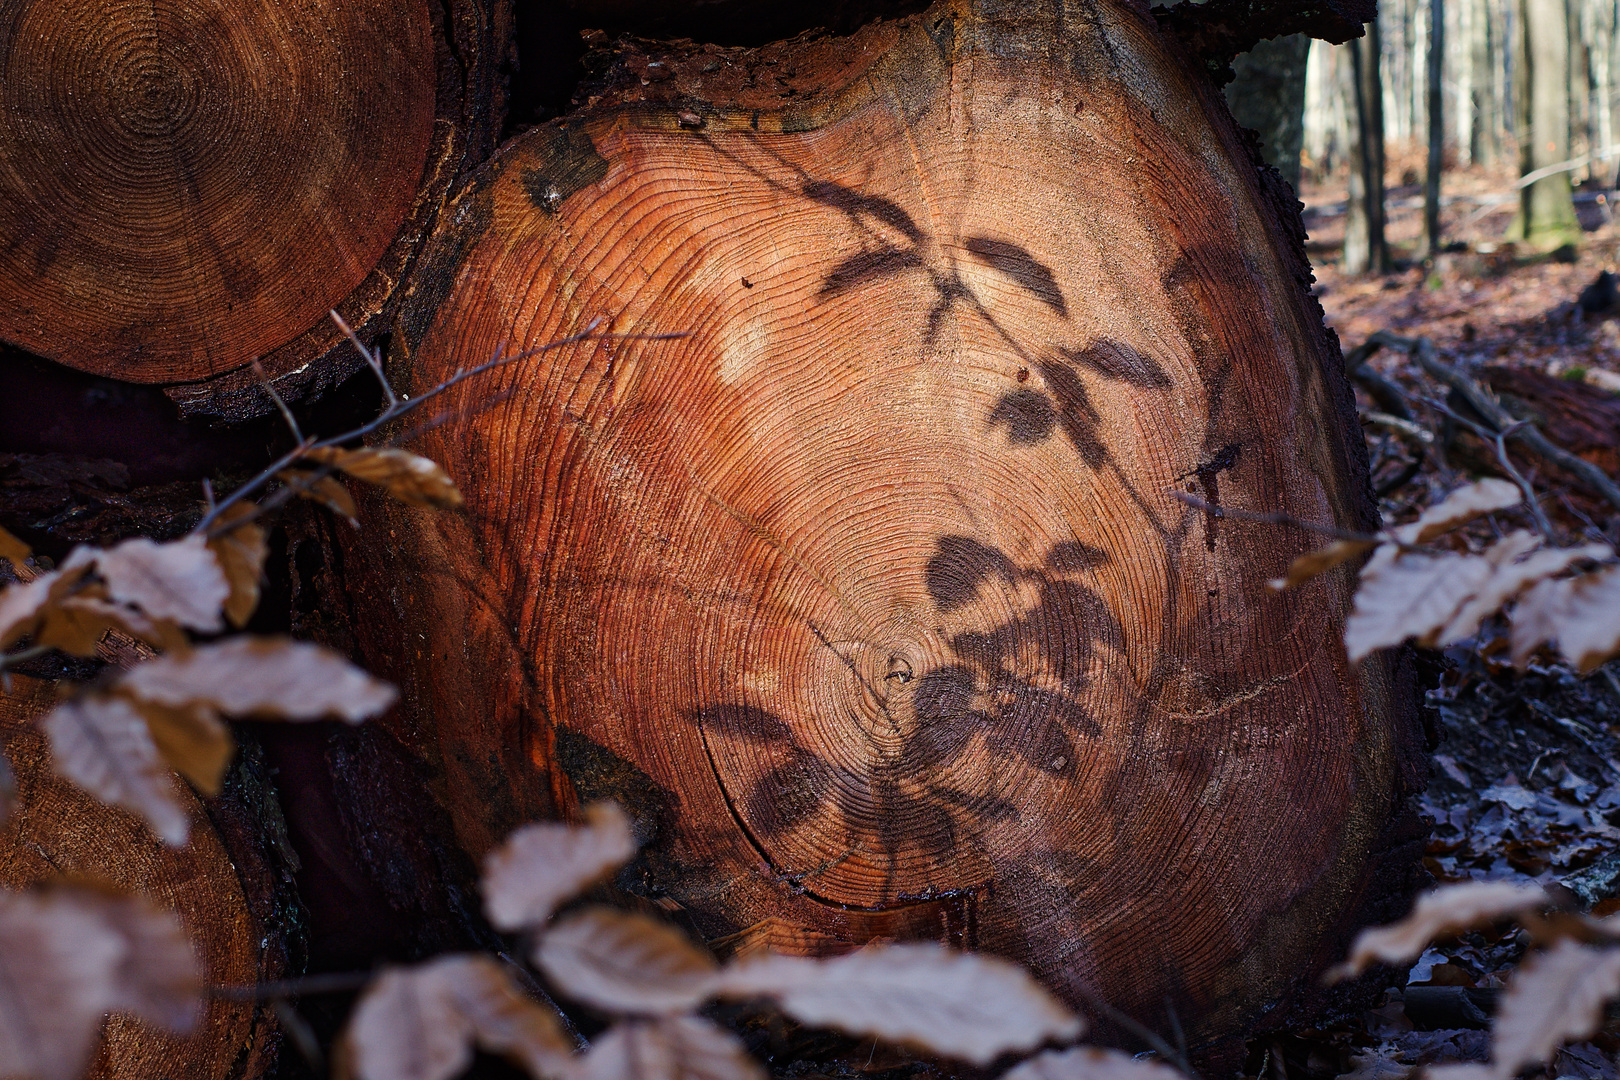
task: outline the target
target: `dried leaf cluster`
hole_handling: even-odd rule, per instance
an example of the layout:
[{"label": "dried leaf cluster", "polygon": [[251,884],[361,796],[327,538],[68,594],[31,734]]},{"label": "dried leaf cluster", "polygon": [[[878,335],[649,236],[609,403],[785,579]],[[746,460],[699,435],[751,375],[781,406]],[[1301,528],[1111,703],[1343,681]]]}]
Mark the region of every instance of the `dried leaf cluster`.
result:
[{"label": "dried leaf cluster", "polygon": [[[227,718],[298,721],[332,718],[355,723],[390,708],[396,692],[328,649],[284,638],[242,635],[195,641],[245,626],[258,606],[268,543],[261,516],[293,497],[311,498],[353,519],[354,502],[333,471],[376,485],[403,502],[428,507],[459,506],[462,496],[435,462],[393,447],[343,448],[434,395],[402,402],[389,389],[387,409],[367,426],[326,441],[307,440],[282,405],[297,446],[258,476],[209,509],[196,530],[174,541],[135,537],[109,547],[79,546],[58,566],[32,559],[28,545],[0,529],[0,552],[18,580],[0,589],[0,680],[13,668],[52,651],[110,662],[106,671],[39,719],[56,772],[105,803],[133,812],[169,845],[185,845],[192,824],[175,787],[177,773],[204,795],[218,794],[235,748]],[[176,917],[138,898],[105,893],[94,887],[60,885],[24,893],[0,891],[0,1075],[67,1080],[82,1073],[106,1013],[127,1012],[182,1034],[194,1028],[201,1011],[202,972]],[[458,1022],[485,1047],[503,1052],[528,1044],[528,1028],[556,1021],[520,994],[504,990],[501,968],[487,956],[439,960],[419,984],[379,987],[418,996],[399,1005],[448,1019],[438,1043],[459,1045]],[[11,810],[15,794],[8,763],[0,755],[0,820]],[[260,504],[249,501],[274,477],[285,485]],[[380,361],[365,353],[381,378]]]},{"label": "dried leaf cluster", "polygon": [[1350,958],[1329,977],[1348,977],[1376,963],[1401,964],[1415,960],[1433,940],[1510,919],[1520,921],[1538,947],[1513,974],[1505,988],[1494,1020],[1491,1062],[1432,1067],[1428,1074],[1436,1080],[1509,1080],[1525,1068],[1549,1062],[1563,1044],[1592,1037],[1603,1024],[1606,1006],[1620,997],[1620,917],[1597,918],[1552,910],[1553,898],[1538,887],[1496,882],[1472,882],[1442,887],[1419,899],[1412,912],[1398,923],[1363,931],[1352,947]]},{"label": "dried leaf cluster", "polygon": [[1356,662],[1377,649],[1411,639],[1424,646],[1448,646],[1475,635],[1485,620],[1508,607],[1512,657],[1522,667],[1541,646],[1555,644],[1567,661],[1584,673],[1620,653],[1620,565],[1611,546],[1599,543],[1549,548],[1542,537],[1523,529],[1506,533],[1478,554],[1423,548],[1447,533],[1481,516],[1518,506],[1525,496],[1514,483],[1492,478],[1464,485],[1413,521],[1366,539],[1343,539],[1295,560],[1286,577],[1271,584],[1277,589],[1293,587],[1371,550],[1344,633],[1349,658]]},{"label": "dried leaf cluster", "polygon": [[99,681],[93,688],[62,703],[41,720],[56,771],[100,800],[138,814],[167,844],[184,845],[191,825],[173,788],[172,769],[205,794],[217,794],[235,747],[224,716],[305,721],[330,716],[354,722],[387,709],[394,691],[320,646],[273,637],[236,636],[194,646],[184,632],[214,633],[245,622],[255,606],[266,548],[263,530],[245,514],[239,515],[212,539],[199,531],[165,544],[139,536],[106,549],[79,547],[58,567],[0,591],[0,640],[9,645],[27,637],[35,648],[54,648],[78,656],[95,656],[105,636],[116,631],[141,644],[146,659]]},{"label": "dried leaf cluster", "polygon": [[[696,1011],[713,1001],[770,1002],[798,1023],[889,1041],[984,1067],[1006,1053],[1030,1051],[1051,1040],[1070,1041],[1082,1034],[1084,1023],[1016,966],[996,958],[955,952],[936,944],[888,944],[825,960],[765,954],[721,964],[677,930],[642,914],[589,905],[551,920],[561,904],[623,865],[636,851],[630,823],[616,805],[589,806],[582,826],[542,823],[521,828],[486,859],[483,886],[486,913],[497,927],[524,935],[533,965],[557,994],[615,1018],[613,1024],[587,1047],[578,1049],[547,1008],[522,993],[526,972],[482,957],[452,957],[387,972],[367,991],[344,1036],[344,1059],[356,1080],[448,1080],[466,1067],[474,1046],[505,1055],[535,1077],[547,1080],[763,1080],[764,1072],[735,1035]],[[1172,1080],[1179,1072],[1111,1051],[1081,1047],[1041,1053],[1006,1074],[1016,1080]]]}]

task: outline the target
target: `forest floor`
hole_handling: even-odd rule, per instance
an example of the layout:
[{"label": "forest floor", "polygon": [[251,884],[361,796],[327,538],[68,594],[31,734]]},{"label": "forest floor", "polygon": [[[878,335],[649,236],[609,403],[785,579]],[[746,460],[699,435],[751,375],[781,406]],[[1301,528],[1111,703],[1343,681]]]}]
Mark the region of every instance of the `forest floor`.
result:
[{"label": "forest floor", "polygon": [[[1422,189],[1414,182],[1389,190],[1389,237],[1398,263],[1392,274],[1354,279],[1336,267],[1344,226],[1344,182],[1304,184],[1305,219],[1320,301],[1347,354],[1380,330],[1434,342],[1439,360],[1495,389],[1510,411],[1537,418],[1546,434],[1614,475],[1620,475],[1620,296],[1581,292],[1620,263],[1620,225],[1611,212],[1615,192],[1594,187],[1576,192],[1585,240],[1557,257],[1530,255],[1501,240],[1514,211],[1511,174],[1476,169],[1447,174],[1443,222],[1446,251],[1429,261],[1421,258]],[[1435,822],[1425,862],[1438,884],[1472,879],[1515,880],[1567,888],[1600,915],[1620,909],[1620,660],[1583,678],[1562,664],[1534,663],[1520,673],[1507,662],[1500,630],[1487,629],[1476,639],[1446,651],[1428,680],[1429,719],[1438,738],[1423,809]],[[1349,1074],[1357,1080],[1402,1080],[1427,1063],[1487,1060],[1489,1017],[1526,944],[1521,931],[1473,933],[1427,951],[1376,1009],[1328,1027],[1253,1046],[1249,1069],[1284,1080]],[[1491,447],[1466,435],[1445,411],[1466,409],[1399,352],[1385,349],[1367,364],[1401,388],[1430,444],[1385,423],[1365,424],[1386,523],[1409,520],[1434,498],[1479,473],[1500,472]],[[1517,453],[1563,540],[1620,538],[1620,514],[1570,477]],[[1620,1033],[1612,1014],[1606,1033],[1560,1052],[1547,1076],[1616,1079]],[[1357,387],[1363,417],[1387,408]],[[1490,539],[1484,527],[1463,544]]]}]

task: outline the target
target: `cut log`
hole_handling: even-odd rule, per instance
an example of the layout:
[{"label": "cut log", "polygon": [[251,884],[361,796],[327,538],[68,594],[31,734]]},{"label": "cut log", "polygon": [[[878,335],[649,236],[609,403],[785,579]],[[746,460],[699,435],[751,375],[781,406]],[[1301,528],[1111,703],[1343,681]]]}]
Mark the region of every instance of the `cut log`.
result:
[{"label": "cut log", "polygon": [[438,793],[475,855],[520,821],[610,796],[629,807],[649,844],[628,882],[731,948],[831,952],[886,938],[936,938],[1021,959],[1080,1006],[1099,999],[1164,1032],[1177,1020],[1204,1046],[1281,1017],[1389,877],[1414,861],[1407,798],[1417,781],[1412,703],[1391,660],[1349,666],[1340,637],[1353,580],[1343,571],[1284,595],[1266,588],[1315,537],[1221,519],[1175,496],[1362,528],[1374,520],[1343,364],[1311,298],[1299,231],[1248,156],[1213,83],[1132,4],[1102,0],[1010,5],[946,0],[917,17],[750,52],[681,46],[659,55],[626,50],[584,114],[523,134],[455,201],[430,249],[442,266],[406,298],[395,339],[401,381],[416,395],[498,350],[530,350],[603,320],[621,334],[683,334],[678,340],[598,339],[524,359],[448,394],[448,420],[411,445],[444,464],[468,498],[464,515],[396,511],[352,536],[346,556],[366,661],[406,689],[394,731],[444,769]]},{"label": "cut log", "polygon": [[[0,828],[0,888],[18,889],[49,880],[87,879],[146,896],[178,916],[197,949],[209,984],[239,986],[283,977],[286,969],[286,883],[267,861],[261,837],[231,800],[241,795],[240,785],[207,808],[187,791],[180,792],[192,818],[190,843],[179,850],[164,846],[136,817],[103,805],[54,774],[42,734],[29,723],[56,702],[52,684],[15,675],[10,693],[0,693],[0,740],[17,778],[18,810]],[[281,1037],[267,1004],[212,1000],[195,1034],[180,1038],[124,1015],[111,1018],[89,1076],[95,1080],[144,1080],[164,1076],[217,1080],[254,1080],[271,1072]]]},{"label": "cut log", "polygon": [[329,384],[358,365],[358,356],[328,356],[343,338],[326,314],[333,307],[360,328],[384,309],[466,159],[482,160],[500,123],[498,63],[506,42],[506,0],[417,0],[336,4],[320,0],[273,4],[7,0],[0,7],[0,215],[0,338],[66,365],[128,381],[164,384],[184,408],[239,415],[271,408],[246,365],[258,357],[288,395]]}]

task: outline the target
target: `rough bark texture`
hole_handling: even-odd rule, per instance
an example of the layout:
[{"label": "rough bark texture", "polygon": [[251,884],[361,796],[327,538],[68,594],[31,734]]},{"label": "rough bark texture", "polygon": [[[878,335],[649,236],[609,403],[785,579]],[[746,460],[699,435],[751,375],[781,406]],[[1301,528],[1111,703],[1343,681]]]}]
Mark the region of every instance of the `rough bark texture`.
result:
[{"label": "rough bark texture", "polygon": [[1362,26],[1376,17],[1376,0],[1196,0],[1167,8],[1155,7],[1152,11],[1166,32],[1177,40],[1187,53],[1203,61],[1220,82],[1232,78],[1225,66],[1235,57],[1255,47],[1260,41],[1284,35],[1300,34],[1340,44],[1363,35]]},{"label": "rough bark texture", "polygon": [[[264,795],[262,770],[251,757],[237,765],[222,798],[202,801],[183,791],[192,819],[192,839],[183,849],[167,848],[131,815],[103,805],[53,774],[43,737],[28,723],[55,703],[54,689],[49,683],[14,675],[12,692],[0,694],[0,741],[17,777],[19,809],[0,829],[0,887],[15,889],[61,877],[89,879],[142,894],[178,915],[202,958],[208,983],[238,986],[284,976],[289,942],[296,942],[296,912],[290,903],[290,882],[276,823],[261,820],[257,809],[272,805]],[[180,1038],[128,1017],[116,1016],[107,1022],[104,1041],[89,1075],[94,1080],[147,1080],[156,1076],[203,1080],[257,1080],[273,1068],[281,1038],[267,1004],[213,1001],[195,1035]]]},{"label": "rough bark texture", "polygon": [[385,309],[458,173],[488,154],[499,125],[500,62],[507,37],[505,0],[415,0],[334,5],[317,0],[261,5],[99,0],[6,0],[0,11],[0,272],[0,337],[64,364],[130,381],[164,384],[184,408],[237,416],[270,409],[247,364],[256,357],[289,397],[328,385],[359,363],[326,314],[333,307],[361,328]]},{"label": "rough bark texture", "polygon": [[626,45],[582,116],[532,130],[506,147],[446,213],[395,333],[399,380],[416,394],[496,351],[531,349],[604,319],[620,333],[684,333],[680,340],[597,340],[525,359],[450,394],[451,418],[417,443],[463,486],[465,514],[394,512],[344,542],[360,651],[406,691],[392,730],[442,771],[436,789],[469,852],[482,853],[518,822],[610,796],[627,804],[649,846],[625,883],[675,910],[725,948],[836,952],[875,938],[930,937],[1017,957],[1079,1004],[1096,994],[1148,1024],[1167,1028],[1167,1004],[1203,1046],[1281,1018],[1307,976],[1341,949],[1348,925],[1415,861],[1406,796],[1418,781],[1409,683],[1382,660],[1352,669],[1339,642],[1351,581],[1341,573],[1281,596],[1265,588],[1314,538],[1213,518],[1172,495],[1365,527],[1374,516],[1337,345],[1320,325],[1291,198],[1250,160],[1215,86],[1138,9],[1122,3],[961,3],[855,34],[741,52],[691,46],[653,55]]}]

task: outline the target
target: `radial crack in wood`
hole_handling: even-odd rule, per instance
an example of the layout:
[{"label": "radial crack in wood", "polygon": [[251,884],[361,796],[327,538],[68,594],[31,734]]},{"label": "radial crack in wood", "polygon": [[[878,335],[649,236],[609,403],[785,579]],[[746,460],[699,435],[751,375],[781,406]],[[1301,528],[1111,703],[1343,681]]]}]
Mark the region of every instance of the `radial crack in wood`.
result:
[{"label": "radial crack in wood", "polygon": [[[1304,288],[1304,257],[1273,217],[1213,86],[1177,65],[1146,15],[1099,0],[1010,7],[951,2],[853,36],[773,46],[717,66],[677,48],[659,79],[609,79],[593,111],[521,136],[456,204],[433,246],[459,269],[407,300],[397,337],[413,350],[402,372],[416,394],[474,359],[554,341],[603,316],[622,333],[684,333],[680,340],[598,340],[535,357],[451,393],[450,419],[412,447],[442,463],[468,499],[464,514],[402,512],[346,541],[371,660],[405,689],[396,730],[446,767],[441,791],[467,847],[481,853],[522,818],[618,797],[648,844],[630,878],[730,948],[830,954],[875,938],[936,938],[1017,958],[1079,1005],[1097,998],[1168,1031],[1167,1004],[1204,1044],[1278,1016],[1304,973],[1327,960],[1368,895],[1411,780],[1410,708],[1381,659],[1352,668],[1340,642],[1351,583],[1336,573],[1282,595],[1265,589],[1313,539],[1201,513],[1172,497],[1181,486],[1212,502],[1364,528],[1370,513],[1339,359]],[[665,61],[625,55],[632,76]]]}]

